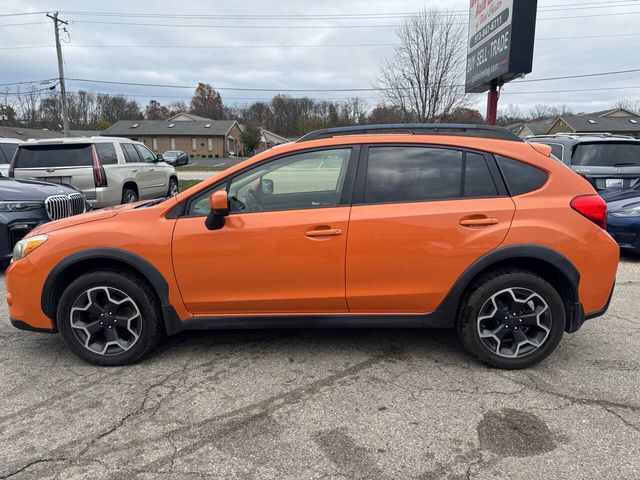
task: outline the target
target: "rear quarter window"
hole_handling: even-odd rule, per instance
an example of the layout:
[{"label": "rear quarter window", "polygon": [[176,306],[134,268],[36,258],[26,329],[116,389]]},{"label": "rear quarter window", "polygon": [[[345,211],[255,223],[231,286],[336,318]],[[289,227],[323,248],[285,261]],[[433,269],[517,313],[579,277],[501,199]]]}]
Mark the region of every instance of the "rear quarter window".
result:
[{"label": "rear quarter window", "polygon": [[16,144],[4,144],[0,143],[0,164],[10,163],[13,157],[18,145]]},{"label": "rear quarter window", "polygon": [[544,171],[535,167],[513,159],[496,155],[496,159],[506,183],[510,194],[514,196],[534,191],[542,187],[546,182],[548,178],[548,174]]},{"label": "rear quarter window", "polygon": [[22,146],[19,149],[15,164],[15,168],[42,168],[65,167],[79,167],[92,166],[93,162],[91,147],[89,144],[62,144],[60,145],[44,145]]},{"label": "rear quarter window", "polygon": [[101,165],[106,165],[117,164],[118,162],[117,154],[113,143],[96,143],[95,146]]}]

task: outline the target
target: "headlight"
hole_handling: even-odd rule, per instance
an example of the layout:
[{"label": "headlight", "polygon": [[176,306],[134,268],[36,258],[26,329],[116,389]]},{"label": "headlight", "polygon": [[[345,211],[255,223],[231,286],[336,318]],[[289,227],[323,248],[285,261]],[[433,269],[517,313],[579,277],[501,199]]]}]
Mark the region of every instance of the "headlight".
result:
[{"label": "headlight", "polygon": [[633,204],[627,205],[624,209],[613,212],[610,214],[617,217],[640,217],[640,203],[635,203]]},{"label": "headlight", "polygon": [[0,211],[20,212],[25,211],[35,210],[43,207],[45,203],[41,202],[25,201],[26,202],[14,201],[0,201]]},{"label": "headlight", "polygon": [[48,240],[49,236],[45,234],[40,234],[42,235],[37,235],[23,239],[17,242],[13,250],[13,260],[17,261],[23,258],[36,249]]}]

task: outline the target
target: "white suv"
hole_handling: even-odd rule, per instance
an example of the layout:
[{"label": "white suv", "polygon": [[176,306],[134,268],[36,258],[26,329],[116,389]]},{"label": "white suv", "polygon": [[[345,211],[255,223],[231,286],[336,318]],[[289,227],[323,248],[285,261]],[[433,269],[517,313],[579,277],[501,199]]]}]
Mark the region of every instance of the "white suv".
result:
[{"label": "white suv", "polygon": [[162,156],[153,154],[143,143],[123,138],[91,137],[89,138],[74,138],[33,140],[21,143],[9,170],[9,176],[15,178],[34,178],[40,180],[72,185],[83,193],[88,203],[97,208],[149,199],[176,195],[179,191],[177,175],[174,168],[163,161]]}]

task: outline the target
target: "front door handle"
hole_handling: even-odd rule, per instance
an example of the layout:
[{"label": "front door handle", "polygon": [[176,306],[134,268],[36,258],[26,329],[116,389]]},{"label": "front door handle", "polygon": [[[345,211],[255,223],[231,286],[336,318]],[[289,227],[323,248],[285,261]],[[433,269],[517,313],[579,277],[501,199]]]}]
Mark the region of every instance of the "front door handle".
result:
[{"label": "front door handle", "polygon": [[494,217],[468,217],[460,220],[460,225],[470,227],[480,227],[494,225],[498,224],[498,219]]},{"label": "front door handle", "polygon": [[137,169],[132,169],[131,172],[133,173],[135,173],[139,170]]},{"label": "front door handle", "polygon": [[150,168],[149,171],[154,171],[155,169],[154,168]]},{"label": "front door handle", "polygon": [[324,237],[337,236],[342,234],[342,229],[338,228],[332,228],[328,229],[320,229],[307,231],[304,236],[311,237]]}]

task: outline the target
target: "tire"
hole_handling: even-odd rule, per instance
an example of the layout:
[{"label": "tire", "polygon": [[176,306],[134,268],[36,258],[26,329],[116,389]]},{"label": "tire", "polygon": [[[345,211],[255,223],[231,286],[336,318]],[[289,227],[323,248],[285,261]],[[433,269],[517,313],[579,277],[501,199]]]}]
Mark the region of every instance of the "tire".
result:
[{"label": "tire", "polygon": [[56,314],[57,326],[65,342],[72,352],[87,362],[103,366],[121,366],[133,363],[141,359],[155,348],[162,337],[161,314],[158,301],[154,293],[148,285],[136,276],[116,270],[101,270],[87,273],[79,277],[66,288],[61,295]]},{"label": "tire", "polygon": [[170,178],[168,187],[167,196],[170,197],[177,195],[179,192],[179,184],[177,179],[172,177],[173,178]]},{"label": "tire", "polygon": [[133,203],[137,202],[139,200],[138,193],[134,190],[128,187],[123,189],[121,204]]},{"label": "tire", "polygon": [[541,277],[529,271],[514,269],[502,269],[490,273],[475,281],[462,300],[456,324],[458,334],[465,348],[473,355],[482,361],[496,368],[512,370],[528,368],[541,362],[553,352],[559,343],[565,330],[566,316],[563,300],[554,287]]}]

